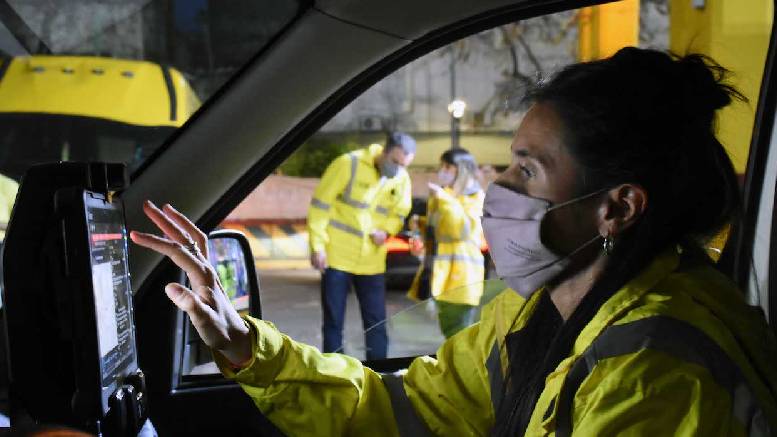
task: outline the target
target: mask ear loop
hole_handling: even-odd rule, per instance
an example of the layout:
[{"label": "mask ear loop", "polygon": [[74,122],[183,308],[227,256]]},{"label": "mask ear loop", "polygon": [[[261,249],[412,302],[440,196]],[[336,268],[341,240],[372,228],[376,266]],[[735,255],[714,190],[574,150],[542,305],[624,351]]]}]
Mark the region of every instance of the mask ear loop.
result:
[{"label": "mask ear loop", "polygon": [[556,264],[566,259],[568,259],[574,256],[581,251],[602,237],[598,235],[586,242],[576,249],[569,254],[564,256],[561,256],[557,259],[552,262],[548,264],[538,268],[532,272],[526,275],[531,275],[535,273],[540,270],[547,268]]},{"label": "mask ear loop", "polygon": [[[609,249],[611,252],[614,243],[608,231],[607,237],[603,237],[597,234],[597,235],[567,255],[561,258],[562,259],[572,257],[581,251],[600,238],[604,238],[604,243]],[[547,213],[553,209],[557,209],[575,202],[577,202],[594,196],[610,189],[611,188],[603,188],[584,195],[552,206],[547,209]],[[605,253],[610,254],[606,250],[605,248]]]},{"label": "mask ear loop", "polygon": [[602,237],[602,236],[597,234],[596,236],[585,243],[576,249],[564,258],[570,258],[572,257]]},{"label": "mask ear loop", "polygon": [[557,204],[548,207],[547,212],[556,209],[560,208],[579,201],[589,198],[601,193],[610,189],[611,188],[604,188],[599,190],[598,190],[567,201]]}]

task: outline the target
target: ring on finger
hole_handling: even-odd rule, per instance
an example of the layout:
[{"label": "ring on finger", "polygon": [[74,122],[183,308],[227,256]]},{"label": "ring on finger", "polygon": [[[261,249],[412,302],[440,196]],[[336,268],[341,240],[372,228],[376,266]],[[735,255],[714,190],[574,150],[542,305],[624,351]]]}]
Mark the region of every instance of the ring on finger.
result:
[{"label": "ring on finger", "polygon": [[191,254],[196,256],[200,254],[200,251],[198,246],[196,242],[192,241],[189,241],[184,245],[188,252],[192,253]]}]

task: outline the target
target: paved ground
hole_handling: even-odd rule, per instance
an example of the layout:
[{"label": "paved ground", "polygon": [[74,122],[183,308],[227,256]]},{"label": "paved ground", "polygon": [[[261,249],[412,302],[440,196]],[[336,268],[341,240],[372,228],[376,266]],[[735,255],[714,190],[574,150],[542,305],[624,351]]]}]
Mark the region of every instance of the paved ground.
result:
[{"label": "paved ground", "polygon": [[[320,274],[310,268],[300,270],[258,270],[261,291],[263,318],[273,322],[280,330],[296,340],[319,347],[322,343],[321,328],[320,285]],[[387,297],[388,332],[390,341],[389,357],[404,357],[434,353],[444,339],[438,327],[435,310],[424,303],[416,304],[405,296],[404,290],[388,290]],[[345,353],[364,360],[364,345],[362,324],[355,295],[351,292],[346,312]]]}]

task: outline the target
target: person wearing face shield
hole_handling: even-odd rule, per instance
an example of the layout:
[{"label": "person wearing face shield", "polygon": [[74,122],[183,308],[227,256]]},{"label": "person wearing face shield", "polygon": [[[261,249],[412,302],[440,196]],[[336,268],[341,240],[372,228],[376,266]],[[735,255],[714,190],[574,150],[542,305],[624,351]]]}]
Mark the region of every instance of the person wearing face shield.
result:
[{"label": "person wearing face shield", "polygon": [[[497,271],[507,288],[482,309],[480,320],[444,342],[433,357],[417,357],[403,375],[381,375],[352,358],[337,354],[322,354],[279,333],[271,324],[248,317],[239,318],[215,283],[202,273],[205,261],[182,257],[182,244],[133,232],[133,241],[168,255],[188,273],[194,289],[172,284],[166,289],[171,300],[190,315],[203,339],[209,344],[224,375],[238,381],[262,412],[287,435],[446,435],[538,436],[683,435],[721,436],[774,435],[777,430],[777,343],[760,310],[749,306],[741,292],[704,251],[705,244],[729,224],[735,225],[741,203],[736,173],[714,129],[718,111],[743,96],[727,83],[728,71],[702,55],[675,56],[654,50],[623,48],[610,58],[568,66],[528,94],[529,107],[511,144],[512,164],[486,191],[482,224]],[[147,213],[157,221],[163,213],[147,208]]]},{"label": "person wearing face shield", "polygon": [[483,293],[484,259],[481,250],[483,239],[481,221],[484,193],[477,178],[478,167],[474,158],[466,149],[450,149],[442,154],[437,183],[431,183],[425,219],[421,223],[421,230],[425,236],[423,244],[414,249],[414,254],[425,253],[423,265],[419,269],[408,293],[409,297],[418,299],[421,287],[428,286],[431,297],[435,300],[441,331],[447,339],[462,329],[474,323],[480,299]]},{"label": "person wearing face shield", "polygon": [[388,341],[385,325],[381,323],[385,318],[385,273],[387,252],[384,244],[388,237],[400,231],[411,208],[411,181],[405,169],[413,160],[416,147],[415,140],[406,133],[394,132],[388,135],[385,147],[375,145],[339,156],[326,169],[313,195],[307,218],[312,265],[322,273],[321,294],[323,313],[323,352],[341,352],[347,294],[353,286],[359,301],[365,334],[367,360],[386,358]]}]

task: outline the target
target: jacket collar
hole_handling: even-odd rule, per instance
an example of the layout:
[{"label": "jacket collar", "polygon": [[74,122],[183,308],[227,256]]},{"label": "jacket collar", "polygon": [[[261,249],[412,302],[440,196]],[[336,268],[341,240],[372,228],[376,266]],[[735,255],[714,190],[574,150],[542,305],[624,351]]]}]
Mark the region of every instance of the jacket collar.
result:
[{"label": "jacket collar", "polygon": [[646,268],[619,290],[603,304],[594,317],[581,332],[575,342],[572,352],[572,356],[576,356],[583,352],[604,330],[620,318],[640,299],[670,274],[676,270],[680,262],[679,249],[673,246],[662,253],[649,264]]},{"label": "jacket collar", "polygon": [[366,163],[370,165],[375,166],[375,158],[383,152],[383,147],[378,144],[373,144],[364,149],[364,153],[362,153],[360,159]]}]

